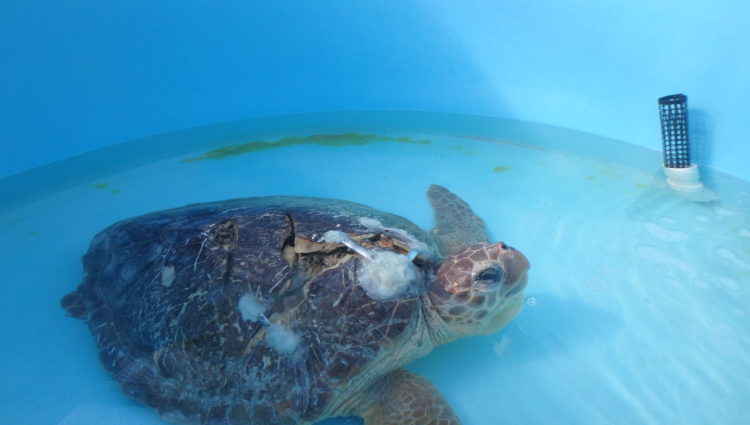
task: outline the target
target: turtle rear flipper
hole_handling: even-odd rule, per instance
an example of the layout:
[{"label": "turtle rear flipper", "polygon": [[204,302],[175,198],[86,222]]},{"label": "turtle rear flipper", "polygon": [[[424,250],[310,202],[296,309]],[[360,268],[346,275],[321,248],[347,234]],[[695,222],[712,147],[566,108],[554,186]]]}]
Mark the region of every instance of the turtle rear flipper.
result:
[{"label": "turtle rear flipper", "polygon": [[82,298],[79,293],[77,289],[72,292],[66,295],[62,298],[60,302],[61,306],[65,309],[70,316],[75,318],[82,319],[86,317],[87,310]]},{"label": "turtle rear flipper", "polygon": [[436,225],[431,231],[441,255],[446,256],[453,254],[468,246],[482,242],[489,243],[489,237],[484,223],[481,218],[477,217],[466,202],[442,186],[432,184],[428,190],[427,195],[434,212]]}]

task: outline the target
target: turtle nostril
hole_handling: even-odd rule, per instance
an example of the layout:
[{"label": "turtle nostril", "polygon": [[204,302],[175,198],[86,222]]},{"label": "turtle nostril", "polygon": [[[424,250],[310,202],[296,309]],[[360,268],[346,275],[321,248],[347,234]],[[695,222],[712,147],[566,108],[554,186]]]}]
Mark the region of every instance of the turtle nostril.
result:
[{"label": "turtle nostril", "polygon": [[508,245],[503,242],[501,242],[501,248],[504,250],[506,250],[510,248]]}]

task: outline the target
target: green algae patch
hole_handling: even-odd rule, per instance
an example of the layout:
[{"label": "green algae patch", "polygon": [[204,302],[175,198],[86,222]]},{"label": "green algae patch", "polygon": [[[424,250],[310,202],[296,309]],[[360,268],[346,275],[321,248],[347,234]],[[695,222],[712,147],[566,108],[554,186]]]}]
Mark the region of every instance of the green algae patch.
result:
[{"label": "green algae patch", "polygon": [[461,146],[452,146],[451,145],[450,150],[458,151],[466,155],[471,155],[475,154],[475,152],[470,150],[468,150]]},{"label": "green algae patch", "polygon": [[350,133],[330,134],[286,137],[271,141],[254,141],[224,146],[210,150],[200,156],[182,159],[183,163],[192,162],[209,159],[214,160],[223,159],[273,149],[299,145],[313,145],[331,147],[362,146],[375,142],[389,142],[406,144],[429,145],[432,141],[425,139],[416,139],[406,136],[394,137],[372,134]]},{"label": "green algae patch", "polygon": [[617,171],[610,166],[604,166],[602,167],[597,167],[597,172],[602,175],[616,175]]},{"label": "green algae patch", "polygon": [[506,172],[510,170],[510,167],[504,166],[496,166],[498,167],[494,167],[492,171],[494,173],[502,173]]},{"label": "green algae patch", "polygon": [[38,236],[38,232],[35,230],[27,230],[27,233],[28,235],[33,237]]},{"label": "green algae patch", "polygon": [[110,184],[102,183],[95,183],[90,185],[92,188],[102,191],[106,191],[107,190],[112,194],[117,194],[121,192],[121,189],[117,188],[111,188]]},{"label": "green algae patch", "polygon": [[636,187],[640,189],[645,189],[649,186],[647,184],[639,183],[634,185],[636,186],[634,187]]},{"label": "green algae patch", "polygon": [[584,180],[591,181],[592,181],[596,180],[596,176],[588,176],[584,178]]}]

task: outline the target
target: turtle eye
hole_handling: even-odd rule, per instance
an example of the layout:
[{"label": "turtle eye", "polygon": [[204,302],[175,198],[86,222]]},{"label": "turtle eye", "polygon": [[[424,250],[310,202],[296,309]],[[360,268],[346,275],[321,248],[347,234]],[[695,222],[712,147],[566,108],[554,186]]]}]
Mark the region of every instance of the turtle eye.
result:
[{"label": "turtle eye", "polygon": [[476,274],[475,281],[479,282],[479,281],[483,282],[490,283],[500,282],[503,278],[504,273],[502,269],[498,267],[489,267]]}]

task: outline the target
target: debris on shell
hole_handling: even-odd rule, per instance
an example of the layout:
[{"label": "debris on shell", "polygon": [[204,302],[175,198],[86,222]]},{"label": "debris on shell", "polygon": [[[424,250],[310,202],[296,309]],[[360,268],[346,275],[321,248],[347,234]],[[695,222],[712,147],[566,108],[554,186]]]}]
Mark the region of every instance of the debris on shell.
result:
[{"label": "debris on shell", "polygon": [[369,250],[357,244],[341,231],[331,230],[324,234],[323,241],[327,243],[339,243],[345,245],[362,256],[361,266],[357,273],[358,277],[358,282],[371,298],[381,301],[395,298],[404,293],[418,277],[418,269],[412,262],[413,256],[403,255],[387,250]]},{"label": "debris on shell", "polygon": [[248,320],[254,322],[258,321],[260,317],[265,311],[265,307],[256,297],[251,294],[244,294],[239,300],[238,305],[238,309],[242,316],[243,320]]},{"label": "debris on shell", "polygon": [[275,323],[269,323],[267,330],[266,338],[269,345],[275,349],[278,353],[287,355],[294,353],[300,343],[301,337],[282,325]]},{"label": "debris on shell", "polygon": [[175,273],[174,266],[166,266],[162,268],[161,275],[161,284],[166,287],[170,287],[173,282],[175,277]]}]

